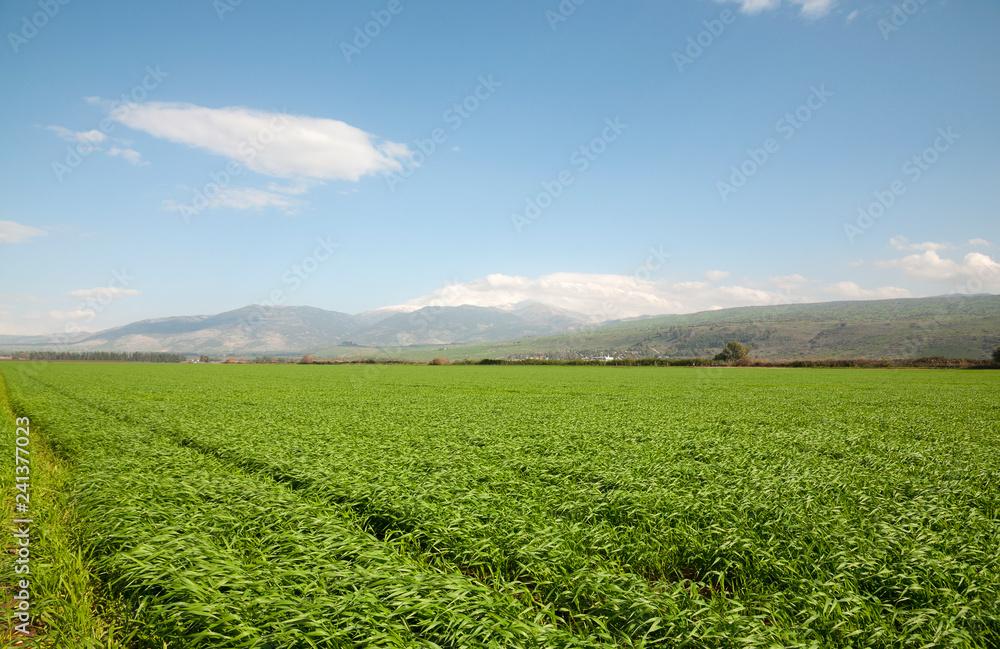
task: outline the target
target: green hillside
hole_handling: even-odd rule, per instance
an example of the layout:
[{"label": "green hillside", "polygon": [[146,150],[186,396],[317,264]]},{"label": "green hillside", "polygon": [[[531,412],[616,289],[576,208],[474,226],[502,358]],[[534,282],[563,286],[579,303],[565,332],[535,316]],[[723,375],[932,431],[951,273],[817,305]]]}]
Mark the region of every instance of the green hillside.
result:
[{"label": "green hillside", "polygon": [[680,358],[713,356],[730,340],[738,340],[750,346],[754,357],[770,359],[829,358],[912,358],[939,356],[958,358],[986,358],[1000,343],[1000,295],[953,296],[736,308],[615,323],[579,332],[493,343],[389,348],[330,347],[318,355],[329,358],[393,358],[425,360],[438,356],[458,359],[543,357],[569,359],[599,356]]}]

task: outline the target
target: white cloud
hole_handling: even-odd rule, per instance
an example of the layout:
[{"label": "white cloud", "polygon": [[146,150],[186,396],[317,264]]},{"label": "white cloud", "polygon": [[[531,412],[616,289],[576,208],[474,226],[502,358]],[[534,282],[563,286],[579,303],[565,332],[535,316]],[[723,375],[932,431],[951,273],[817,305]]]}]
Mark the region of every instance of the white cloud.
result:
[{"label": "white cloud", "polygon": [[969,246],[983,247],[988,248],[993,247],[992,243],[984,239],[980,238],[975,238],[969,240],[967,244]]},{"label": "white cloud", "polygon": [[801,5],[801,13],[804,17],[814,19],[823,17],[829,14],[836,5],[836,0],[791,0],[793,4]]},{"label": "white cloud", "polygon": [[238,162],[259,173],[283,178],[344,179],[354,181],[368,174],[388,173],[402,169],[401,161],[409,157],[410,152],[406,145],[378,139],[373,135],[341,121],[257,110],[242,107],[208,108],[186,103],[145,102],[133,105],[128,111],[114,111],[106,103],[111,119],[156,137],[202,149]]},{"label": "white cloud", "polygon": [[[225,187],[221,189],[210,198],[205,197],[203,209],[210,209],[227,208],[239,210],[258,210],[269,207],[277,208],[289,215],[293,214],[303,204],[299,200],[280,193],[254,188]],[[163,208],[172,211],[183,211],[193,209],[191,205],[181,204],[169,199],[163,202]]]},{"label": "white cloud", "polygon": [[57,136],[66,141],[81,143],[99,144],[107,139],[107,135],[104,133],[95,129],[84,132],[75,132],[67,128],[55,125],[51,125],[45,128],[56,133]]},{"label": "white cloud", "polygon": [[737,3],[741,5],[740,10],[744,13],[751,14],[755,14],[765,10],[771,10],[780,6],[781,0],[728,0]]},{"label": "white cloud", "polygon": [[710,281],[717,281],[728,278],[732,274],[728,271],[715,270],[711,270],[705,273],[705,277]]},{"label": "white cloud", "polygon": [[141,159],[141,154],[133,149],[126,148],[113,147],[107,152],[109,156],[116,157],[122,157],[130,163],[137,166],[142,166],[150,164]]},{"label": "white cloud", "polygon": [[26,242],[35,237],[45,236],[48,234],[43,230],[11,221],[0,221],[0,244],[13,244]]},{"label": "white cloud", "polygon": [[910,243],[906,237],[902,236],[897,236],[890,239],[890,245],[898,250],[933,251],[946,250],[955,248],[954,244],[946,243],[925,242],[923,243]]},{"label": "white cloud", "polygon": [[933,281],[946,281],[956,276],[958,265],[953,260],[941,258],[935,251],[927,251],[922,254],[911,255],[901,259],[875,262],[876,266],[880,268],[899,268],[907,275]]},{"label": "white cloud", "polygon": [[307,179],[298,179],[293,184],[282,184],[271,182],[266,186],[266,191],[281,193],[291,195],[299,195],[304,194],[314,187],[322,183],[319,181],[315,181]]},{"label": "white cloud", "polygon": [[[802,17],[813,19],[820,18],[828,15],[837,4],[836,0],[789,0],[789,4],[800,6]],[[727,1],[734,2],[740,5],[740,11],[752,15],[763,11],[777,9],[781,4],[781,0],[716,0],[723,2]]]},{"label": "white cloud", "polygon": [[557,273],[535,279],[497,274],[473,281],[451,284],[407,303],[407,307],[472,305],[481,306],[497,306],[531,300],[588,315],[597,321],[645,315],[695,312],[715,307],[780,304],[788,302],[788,298],[780,293],[740,286],[715,286],[710,281],[672,282],[641,280],[633,276],[572,273]]},{"label": "white cloud", "polygon": [[[69,129],[55,125],[51,125],[45,128],[54,132],[57,136],[66,141],[78,144],[89,144],[93,151],[104,151],[109,157],[119,157],[136,166],[144,166],[150,163],[143,161],[139,152],[129,147],[131,141],[110,137],[105,133],[95,129],[84,132],[75,132]],[[100,144],[113,142],[122,146],[113,145],[106,151]]]},{"label": "white cloud", "polygon": [[848,281],[842,281],[826,286],[823,290],[829,294],[854,299],[878,299],[901,298],[911,297],[911,293],[907,289],[889,286],[885,286],[875,289],[864,289],[855,283]]},{"label": "white cloud", "polygon": [[54,310],[49,312],[48,314],[50,318],[58,320],[76,319],[85,318],[93,318],[97,315],[95,311],[91,309],[76,309],[71,311],[58,311]]},{"label": "white cloud", "polygon": [[799,274],[792,274],[792,275],[772,277],[769,278],[770,283],[774,286],[782,290],[788,291],[796,289],[807,283],[808,281],[805,277]]},{"label": "white cloud", "polygon": [[858,16],[860,12],[858,11],[860,10],[855,10],[851,12],[850,12],[846,18],[846,23],[849,24],[855,20]]},{"label": "white cloud", "polygon": [[45,301],[41,298],[31,294],[0,294],[0,304],[4,305],[33,303],[41,303]]},{"label": "white cloud", "polygon": [[1000,265],[989,256],[981,253],[972,252],[965,255],[961,262],[939,256],[936,251],[929,250],[923,253],[911,255],[900,259],[875,262],[876,266],[882,268],[898,268],[907,275],[934,282],[966,282],[970,285],[978,281],[984,286],[1000,287]]},{"label": "white cloud", "polygon": [[135,296],[141,295],[140,291],[133,289],[127,289],[119,287],[98,287],[91,289],[82,289],[69,292],[69,296],[82,300],[92,299],[103,300],[120,297]]}]

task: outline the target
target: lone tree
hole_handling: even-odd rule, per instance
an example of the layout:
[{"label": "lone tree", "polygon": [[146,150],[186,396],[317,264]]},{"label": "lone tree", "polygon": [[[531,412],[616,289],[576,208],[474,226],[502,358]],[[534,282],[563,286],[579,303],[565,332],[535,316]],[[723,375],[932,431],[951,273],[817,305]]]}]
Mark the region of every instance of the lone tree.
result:
[{"label": "lone tree", "polygon": [[313,356],[308,354],[304,354],[301,358],[299,362],[301,364],[310,364],[314,363],[317,359]]},{"label": "lone tree", "polygon": [[995,363],[1000,364],[1000,346],[998,346],[996,350],[994,350],[992,357]]},{"label": "lone tree", "polygon": [[722,351],[714,357],[714,360],[728,362],[749,358],[750,349],[748,346],[736,341],[730,341]]},{"label": "lone tree", "polygon": [[439,356],[432,359],[429,364],[432,365],[449,365],[450,361],[445,357]]}]

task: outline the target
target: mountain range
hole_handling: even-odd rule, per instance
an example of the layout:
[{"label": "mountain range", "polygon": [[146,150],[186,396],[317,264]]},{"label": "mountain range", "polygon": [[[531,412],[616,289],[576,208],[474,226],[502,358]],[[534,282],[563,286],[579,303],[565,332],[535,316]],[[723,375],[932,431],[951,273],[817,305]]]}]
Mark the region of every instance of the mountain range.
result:
[{"label": "mountain range", "polygon": [[219,354],[306,353],[337,345],[352,347],[395,347],[486,342],[573,331],[594,324],[592,319],[584,315],[534,302],[524,302],[498,307],[463,306],[418,308],[390,307],[353,315],[306,306],[271,306],[253,305],[214,315],[181,316],[144,320],[94,333],[76,334],[70,337],[50,336],[0,336],[0,349],[59,349],[71,351],[160,351],[184,353]]},{"label": "mountain range", "polygon": [[599,323],[591,317],[533,301],[501,306],[389,307],[354,315],[304,306],[250,306],[218,314],[149,319],[102,331],[59,338],[51,336],[0,336],[0,350],[151,351],[217,355],[308,354],[342,359],[375,357],[425,360],[441,354],[453,358],[585,358],[594,356],[635,357],[702,357],[714,355],[730,340],[744,341],[758,358],[914,357],[935,356],[984,358],[1000,344],[1000,295],[952,295],[937,297],[745,307]]}]

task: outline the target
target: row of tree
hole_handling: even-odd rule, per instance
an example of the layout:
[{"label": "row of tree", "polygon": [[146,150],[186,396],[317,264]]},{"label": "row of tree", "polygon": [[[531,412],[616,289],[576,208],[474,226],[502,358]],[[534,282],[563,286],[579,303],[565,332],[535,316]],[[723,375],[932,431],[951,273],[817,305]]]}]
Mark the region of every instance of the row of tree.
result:
[{"label": "row of tree", "polygon": [[78,352],[56,351],[23,351],[13,353],[12,358],[18,360],[65,361],[99,361],[132,362],[179,363],[186,361],[186,355],[162,352],[118,352],[96,351]]}]

